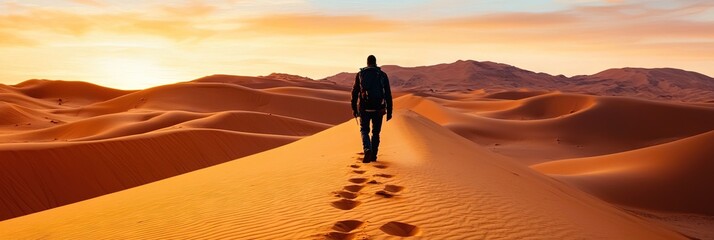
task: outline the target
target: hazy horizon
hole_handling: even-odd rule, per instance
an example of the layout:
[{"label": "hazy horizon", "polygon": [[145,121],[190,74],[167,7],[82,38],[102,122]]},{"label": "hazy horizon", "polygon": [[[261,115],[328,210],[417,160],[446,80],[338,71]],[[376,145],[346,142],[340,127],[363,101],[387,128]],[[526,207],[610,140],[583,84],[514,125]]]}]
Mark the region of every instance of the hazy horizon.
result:
[{"label": "hazy horizon", "polygon": [[611,68],[632,67],[672,67],[714,76],[710,66],[714,57],[714,41],[714,3],[692,0],[666,1],[587,1],[512,1],[504,4],[491,1],[421,1],[380,3],[376,1],[344,2],[289,0],[271,2],[224,0],[199,0],[166,2],[152,1],[82,0],[36,1],[6,1],[0,4],[0,59],[5,67],[0,70],[0,83],[14,84],[30,79],[78,80],[121,89],[137,89],[188,80],[214,74],[258,76],[275,72],[293,74],[318,79],[342,72],[353,72],[364,65],[366,55],[375,54],[380,65],[421,66],[453,62],[460,59],[498,62],[537,72],[566,76],[592,74]]}]

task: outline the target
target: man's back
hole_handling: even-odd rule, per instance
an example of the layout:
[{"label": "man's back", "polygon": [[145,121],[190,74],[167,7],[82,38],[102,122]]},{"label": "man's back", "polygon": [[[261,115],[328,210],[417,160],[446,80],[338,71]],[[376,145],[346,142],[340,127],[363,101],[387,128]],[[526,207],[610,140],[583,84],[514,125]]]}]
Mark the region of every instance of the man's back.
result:
[{"label": "man's back", "polygon": [[[383,117],[386,113],[388,122],[392,117],[392,100],[391,91],[387,74],[382,71],[376,64],[376,58],[370,54],[367,60],[367,67],[361,69],[355,76],[355,82],[353,86],[351,103],[353,111],[353,115],[360,118],[360,131],[362,138],[364,152],[365,156],[363,162],[368,163],[376,160],[380,141],[380,135]],[[370,139],[370,123],[372,123],[372,135]]]}]

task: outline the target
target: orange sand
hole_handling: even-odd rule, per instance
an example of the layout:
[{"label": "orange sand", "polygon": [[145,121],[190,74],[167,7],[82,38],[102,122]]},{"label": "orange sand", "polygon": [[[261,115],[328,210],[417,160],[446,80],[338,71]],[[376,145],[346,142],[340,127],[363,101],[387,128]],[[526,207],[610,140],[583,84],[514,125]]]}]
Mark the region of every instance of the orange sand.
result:
[{"label": "orange sand", "polygon": [[[0,236],[11,239],[40,238],[67,239],[125,238],[342,239],[377,239],[411,236],[422,239],[669,239],[713,236],[712,188],[714,125],[714,106],[703,102],[694,104],[520,89],[500,92],[473,90],[454,92],[427,91],[395,94],[395,118],[384,126],[380,159],[377,164],[361,164],[359,131],[349,109],[349,88],[336,82],[311,80],[280,73],[263,78],[220,75],[138,91],[121,91],[80,82],[31,80],[14,86],[0,85],[0,210]],[[518,77],[544,77],[492,63],[481,63],[473,69],[512,69]],[[440,66],[444,74],[455,66]],[[466,68],[471,62],[457,62]]]}]

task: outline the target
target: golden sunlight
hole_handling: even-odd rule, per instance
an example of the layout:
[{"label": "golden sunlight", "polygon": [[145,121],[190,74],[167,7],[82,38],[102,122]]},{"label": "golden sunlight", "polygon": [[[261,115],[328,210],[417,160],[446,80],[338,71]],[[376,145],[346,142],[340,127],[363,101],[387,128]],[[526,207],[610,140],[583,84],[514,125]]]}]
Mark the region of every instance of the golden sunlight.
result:
[{"label": "golden sunlight", "polygon": [[111,86],[122,89],[141,89],[162,84],[169,83],[177,81],[172,73],[173,70],[167,68],[150,59],[142,58],[120,57],[102,57],[95,62],[96,66],[94,70],[96,75],[104,76],[108,79],[102,79],[102,82],[110,83]]}]

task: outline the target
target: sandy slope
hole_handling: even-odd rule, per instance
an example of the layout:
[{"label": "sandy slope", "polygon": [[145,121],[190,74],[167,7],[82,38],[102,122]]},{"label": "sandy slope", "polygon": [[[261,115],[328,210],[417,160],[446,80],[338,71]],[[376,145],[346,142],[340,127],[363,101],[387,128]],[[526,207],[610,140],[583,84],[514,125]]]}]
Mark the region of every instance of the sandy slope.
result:
[{"label": "sandy slope", "polygon": [[400,99],[394,104],[398,107],[408,107],[459,134],[495,152],[513,157],[526,164],[531,164],[560,159],[603,155],[646,147],[676,140],[714,130],[714,108],[690,104],[660,102],[618,97],[599,97],[587,95],[552,93],[536,95],[515,100],[498,100],[483,98],[447,100],[434,97],[422,97],[411,95]]},{"label": "sandy slope", "polygon": [[356,136],[356,126],[348,122],[286,146],[212,167],[93,199],[22,217],[0,222],[0,231],[9,238],[171,238],[296,239],[333,237],[340,239],[359,237],[378,239],[394,236],[415,236],[425,239],[443,238],[460,239],[474,238],[501,239],[531,238],[536,239],[675,239],[683,237],[657,225],[632,216],[575,189],[559,183],[523,166],[485,150],[415,113],[398,111],[394,120],[385,125],[383,154],[378,164],[365,165],[356,162],[359,140]]},{"label": "sandy slope", "polygon": [[[0,220],[11,218],[114,192],[220,163],[273,148],[326,129],[349,118],[348,102],[322,98],[322,94],[328,94],[333,98],[348,95],[325,88],[311,96],[303,96],[304,91],[273,92],[248,88],[234,84],[210,82],[179,83],[138,91],[121,91],[79,82],[32,80],[13,86],[3,86],[0,121],[0,202]],[[261,79],[277,88],[284,87],[280,81]]]},{"label": "sandy slope", "polygon": [[695,213],[710,215],[714,215],[714,191],[714,174],[714,150],[711,145],[714,141],[714,130],[703,134],[664,144],[615,154],[588,158],[563,160],[545,163],[533,166],[537,170],[573,184],[586,191],[608,201],[634,207],[674,212]]},{"label": "sandy slope", "polygon": [[18,92],[33,98],[47,100],[56,103],[61,99],[62,105],[68,105],[77,106],[104,101],[133,92],[109,88],[104,87],[85,82],[77,81],[63,81],[41,80],[30,80],[14,85]]}]

